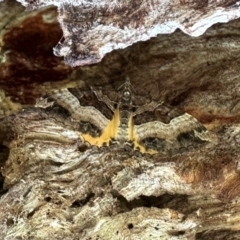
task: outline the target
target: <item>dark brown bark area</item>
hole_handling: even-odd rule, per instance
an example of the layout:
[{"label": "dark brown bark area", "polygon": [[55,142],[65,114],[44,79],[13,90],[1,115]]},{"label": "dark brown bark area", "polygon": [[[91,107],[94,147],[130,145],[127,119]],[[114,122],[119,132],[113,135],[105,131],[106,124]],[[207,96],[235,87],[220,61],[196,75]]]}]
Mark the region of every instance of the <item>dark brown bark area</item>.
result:
[{"label": "dark brown bark area", "polygon": [[[52,56],[52,49],[61,36],[61,31],[57,22],[57,13],[55,8],[51,7],[33,12],[23,12],[24,8],[12,0],[0,3],[0,9],[9,13],[0,16],[1,29],[0,36],[0,132],[1,197],[0,202],[0,235],[2,239],[176,239],[239,239],[239,202],[240,184],[239,165],[240,121],[239,86],[239,52],[240,20],[235,20],[225,24],[216,24],[200,37],[192,38],[178,30],[172,34],[160,35],[145,42],[139,42],[125,49],[114,51],[106,55],[100,63],[94,65],[72,68],[64,65],[63,60]],[[131,146],[114,142],[109,146],[95,147],[83,141],[78,121],[69,110],[54,100],[52,91],[70,87],[70,92],[79,98],[82,105],[93,106],[110,119],[111,112],[106,104],[97,100],[90,88],[97,89],[101,86],[103,94],[114,102],[118,102],[120,93],[119,87],[124,83],[126,76],[130,78],[134,94],[134,104],[141,107],[147,102],[155,101],[164,103],[152,111],[147,111],[134,119],[137,125],[156,120],[167,123],[184,113],[189,113],[205,126],[209,133],[204,143],[195,144],[195,138],[187,139],[185,135],[177,141],[184,141],[187,147],[181,149],[173,145],[174,153],[161,151],[156,155],[143,154]],[[35,105],[38,97],[44,97]]]}]

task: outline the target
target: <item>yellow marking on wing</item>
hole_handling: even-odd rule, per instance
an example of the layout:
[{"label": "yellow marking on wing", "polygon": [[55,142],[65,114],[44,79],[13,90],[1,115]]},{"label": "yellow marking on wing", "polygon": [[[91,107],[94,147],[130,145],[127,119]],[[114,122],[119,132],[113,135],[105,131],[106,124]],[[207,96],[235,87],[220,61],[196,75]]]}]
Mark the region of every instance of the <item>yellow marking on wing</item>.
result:
[{"label": "yellow marking on wing", "polygon": [[128,127],[128,140],[133,141],[134,141],[134,124],[132,116],[129,118]]},{"label": "yellow marking on wing", "polygon": [[138,150],[142,153],[147,153],[153,155],[153,154],[157,154],[159,152],[157,151],[152,149],[148,149],[148,150],[142,145],[139,143],[139,138],[135,128],[133,124],[133,129],[131,131],[133,135],[132,136],[132,140],[134,144],[134,148],[136,149],[140,149]]},{"label": "yellow marking on wing", "polygon": [[[117,139],[118,130],[120,125],[120,116],[119,109],[117,108],[112,119],[109,124],[103,131],[103,133],[98,137],[94,137],[89,134],[82,134],[83,139],[93,145],[100,147],[103,146],[104,143],[108,145],[111,139]],[[133,142],[134,144],[134,148],[139,150],[141,153],[145,153],[154,154],[159,153],[156,151],[151,149],[147,150],[144,146],[139,143],[139,138],[135,128],[132,116],[131,116],[129,120],[128,127],[128,134],[127,138],[128,140]]]},{"label": "yellow marking on wing", "polygon": [[112,119],[106,128],[104,129],[102,134],[98,137],[94,137],[88,134],[84,134],[82,135],[85,141],[89,142],[92,146],[93,145],[100,147],[105,143],[108,145],[111,139],[116,137],[117,135],[117,131],[120,124],[120,121],[119,110],[117,109],[114,114],[113,118]]}]

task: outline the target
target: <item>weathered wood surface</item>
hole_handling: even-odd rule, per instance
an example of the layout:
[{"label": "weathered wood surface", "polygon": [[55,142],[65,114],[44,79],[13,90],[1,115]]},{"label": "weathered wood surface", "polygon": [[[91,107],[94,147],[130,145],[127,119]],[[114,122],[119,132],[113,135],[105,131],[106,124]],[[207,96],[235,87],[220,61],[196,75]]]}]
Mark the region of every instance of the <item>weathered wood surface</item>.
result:
[{"label": "weathered wood surface", "polygon": [[35,9],[52,4],[58,6],[59,17],[59,21],[63,30],[63,38],[60,42],[54,49],[55,54],[59,56],[64,56],[66,63],[72,66],[76,66],[97,63],[108,53],[116,49],[125,48],[139,41],[145,41],[160,34],[172,33],[178,28],[187,34],[194,36],[198,36],[202,34],[211,26],[220,22],[226,22],[238,18],[240,15],[239,11],[240,7],[239,2],[235,0],[221,0],[217,1],[197,0],[173,0],[169,1],[155,0],[138,0],[140,1],[130,0],[113,1],[105,0],[95,0],[91,1],[87,0],[36,0],[32,1],[26,0],[19,0],[22,4],[31,9]]},{"label": "weathered wood surface", "polygon": [[[239,239],[239,194],[240,190],[239,161],[240,124],[239,111],[239,50],[240,20],[235,20],[228,23],[215,25],[200,37],[192,38],[178,30],[170,35],[160,35],[145,42],[137,43],[130,47],[115,51],[105,56],[99,64],[71,69],[63,64],[62,59],[51,57],[50,51],[61,34],[57,26],[57,13],[55,8],[51,7],[33,12],[23,12],[24,8],[13,1],[0,3],[0,9],[8,10],[9,17],[0,15],[5,22],[0,31],[1,56],[0,71],[1,94],[0,108],[0,152],[2,191],[0,202],[0,233],[2,239],[165,239]],[[31,41],[36,52],[23,49],[21,44]],[[127,77],[131,80],[130,101],[124,84]],[[38,36],[34,39],[31,34],[37,27]],[[104,133],[107,127],[113,131],[109,136]],[[36,21],[36,19],[48,19],[52,16],[51,21]],[[28,22],[31,26],[35,21],[36,27],[26,27]],[[155,151],[143,154],[143,149]],[[51,30],[57,34],[49,34]]]}]

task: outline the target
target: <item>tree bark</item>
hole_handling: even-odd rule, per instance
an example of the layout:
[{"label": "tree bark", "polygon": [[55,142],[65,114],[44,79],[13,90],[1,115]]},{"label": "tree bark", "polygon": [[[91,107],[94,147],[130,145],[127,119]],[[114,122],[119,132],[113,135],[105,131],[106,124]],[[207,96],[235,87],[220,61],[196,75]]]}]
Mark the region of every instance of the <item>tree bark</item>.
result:
[{"label": "tree bark", "polygon": [[[193,38],[178,30],[172,34],[160,35],[144,42],[138,42],[127,48],[116,50],[108,54],[98,64],[71,68],[65,65],[62,58],[53,57],[52,50],[62,33],[57,23],[57,9],[52,6],[26,13],[21,5],[13,1],[4,1],[0,3],[1,42],[0,57],[0,162],[1,166],[0,233],[1,239],[158,239],[236,239],[240,238],[239,223],[240,206],[239,201],[240,184],[239,165],[240,122],[239,111],[239,47],[240,23],[239,19],[223,24],[217,24],[208,29],[201,37]],[[180,1],[182,7],[188,1]],[[233,8],[237,3],[229,3]]]}]

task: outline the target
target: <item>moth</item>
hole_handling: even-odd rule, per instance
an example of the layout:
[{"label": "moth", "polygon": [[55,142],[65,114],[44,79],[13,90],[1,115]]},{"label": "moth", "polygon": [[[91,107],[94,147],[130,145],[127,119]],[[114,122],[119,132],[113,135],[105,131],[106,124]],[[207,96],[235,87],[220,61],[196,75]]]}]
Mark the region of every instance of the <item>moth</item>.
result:
[{"label": "moth", "polygon": [[[134,105],[134,93],[128,78],[120,88],[116,92],[118,98],[117,102],[113,101],[103,94],[102,90],[91,88],[91,91],[98,103],[98,107],[87,105],[86,99],[84,106],[81,102],[84,98],[82,92],[78,89],[62,89],[53,91],[51,97],[61,106],[67,110],[75,121],[79,121],[79,130],[85,141],[92,145],[100,147],[105,146],[109,146],[113,141],[119,145],[130,144],[133,148],[138,150],[142,153],[156,154],[160,152],[165,153],[175,153],[183,151],[189,148],[193,148],[209,141],[210,139],[207,129],[194,117],[187,113],[174,118],[168,123],[164,123],[159,120],[152,121],[139,124],[135,124],[135,117],[150,111],[154,111],[161,106],[162,102],[159,103],[152,101],[141,106]],[[101,109],[108,109],[108,118],[103,114]]]}]

